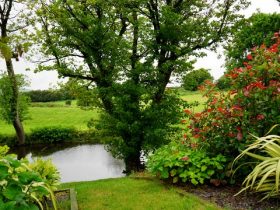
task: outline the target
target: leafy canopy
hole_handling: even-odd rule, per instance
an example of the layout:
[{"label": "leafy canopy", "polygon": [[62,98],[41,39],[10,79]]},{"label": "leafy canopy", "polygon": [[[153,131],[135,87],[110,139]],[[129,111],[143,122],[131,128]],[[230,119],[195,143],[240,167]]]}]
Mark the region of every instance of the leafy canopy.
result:
[{"label": "leafy canopy", "polygon": [[202,56],[201,49],[210,48],[215,48],[218,42],[224,40],[231,31],[231,26],[242,17],[235,12],[247,6],[247,2],[243,0],[228,0],[224,1],[200,0],[191,1],[177,0],[133,0],[111,0],[107,1],[99,0],[92,1],[76,0],[53,0],[45,3],[41,1],[37,5],[38,21],[43,25],[38,32],[39,45],[42,44],[42,51],[49,61],[55,61],[49,65],[40,65],[38,70],[51,70],[56,69],[61,76],[81,79],[87,88],[94,91],[104,111],[101,127],[117,137],[117,141],[111,143],[116,152],[128,162],[136,163],[138,169],[141,151],[147,151],[166,143],[174,130],[174,125],[179,121],[182,103],[175,94],[170,91],[166,92],[166,87],[172,75],[178,75],[192,68],[192,62],[189,56]]}]

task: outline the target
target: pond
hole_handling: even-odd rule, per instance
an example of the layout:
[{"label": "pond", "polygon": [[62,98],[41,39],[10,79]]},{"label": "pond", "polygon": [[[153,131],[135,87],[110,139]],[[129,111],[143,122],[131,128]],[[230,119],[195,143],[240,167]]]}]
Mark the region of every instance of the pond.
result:
[{"label": "pond", "polygon": [[61,177],[61,182],[63,183],[67,182],[84,181],[121,177],[126,176],[122,173],[125,168],[125,164],[122,160],[114,159],[111,153],[105,150],[104,145],[97,144],[97,145],[89,145],[65,145],[64,147],[58,146],[51,146],[23,147],[19,149],[10,151],[22,156],[26,156],[29,160],[33,160],[37,157],[41,157],[45,159],[51,158],[53,162],[59,170]]}]

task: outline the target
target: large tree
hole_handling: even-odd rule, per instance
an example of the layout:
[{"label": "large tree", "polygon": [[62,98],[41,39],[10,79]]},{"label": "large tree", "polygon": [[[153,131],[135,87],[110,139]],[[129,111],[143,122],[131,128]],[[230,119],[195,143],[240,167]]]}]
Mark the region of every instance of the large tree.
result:
[{"label": "large tree", "polygon": [[23,126],[21,120],[20,116],[19,93],[19,86],[13,65],[13,59],[18,60],[22,53],[26,50],[27,46],[19,36],[22,35],[26,32],[25,29],[27,26],[27,24],[21,15],[22,15],[23,9],[26,13],[27,11],[23,4],[22,5],[23,1],[9,0],[1,0],[0,5],[0,56],[4,59],[6,67],[7,76],[6,80],[9,82],[11,90],[8,103],[10,105],[7,108],[6,112],[9,112],[9,117],[8,121],[12,123],[12,124],[15,129],[18,141],[20,145],[25,143],[25,135]]},{"label": "large tree", "polygon": [[103,116],[103,126],[120,138],[111,144],[117,153],[123,157],[129,170],[139,170],[141,166],[140,156],[142,151],[147,151],[155,148],[167,142],[171,132],[180,117],[180,101],[177,96],[165,90],[171,76],[179,74],[191,68],[192,64],[189,58],[193,56],[202,56],[201,49],[210,48],[215,48],[218,42],[223,41],[231,31],[231,27],[241,16],[236,12],[246,6],[246,0],[129,0],[51,0],[47,2],[41,1],[41,7],[37,10],[42,26],[39,34],[40,41],[44,41],[42,49],[44,54],[49,56],[49,61],[54,58],[55,64],[47,67],[40,66],[41,69],[56,69],[61,76],[77,78],[95,85],[94,89],[97,93],[105,112]]}]

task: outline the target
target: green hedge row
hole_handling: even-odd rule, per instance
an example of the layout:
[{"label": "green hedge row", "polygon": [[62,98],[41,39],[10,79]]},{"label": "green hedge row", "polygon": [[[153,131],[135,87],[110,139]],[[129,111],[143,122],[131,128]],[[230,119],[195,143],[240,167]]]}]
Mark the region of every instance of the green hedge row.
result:
[{"label": "green hedge row", "polygon": [[26,95],[30,98],[32,102],[46,102],[57,101],[68,100],[72,100],[76,98],[67,91],[61,90],[30,90],[32,91],[25,92],[25,96]]},{"label": "green hedge row", "polygon": [[[76,129],[72,127],[63,127],[55,126],[51,127],[48,127],[38,128],[31,130],[31,132],[26,135],[26,145],[39,144],[61,143],[68,142],[89,142],[100,143],[100,142],[97,137],[96,139],[96,134],[95,130],[91,130],[81,131]],[[16,137],[11,135],[0,135],[0,145],[5,144],[10,146],[14,146],[16,143]]]}]

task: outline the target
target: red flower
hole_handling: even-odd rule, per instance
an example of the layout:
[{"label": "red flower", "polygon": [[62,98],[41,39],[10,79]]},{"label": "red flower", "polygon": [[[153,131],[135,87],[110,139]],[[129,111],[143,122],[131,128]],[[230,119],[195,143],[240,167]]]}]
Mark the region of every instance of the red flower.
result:
[{"label": "red flower", "polygon": [[201,135],[197,134],[192,137],[196,138],[200,138],[200,136]]},{"label": "red flower", "polygon": [[195,117],[199,118],[200,116],[201,118],[202,113],[195,113]]},{"label": "red flower", "polygon": [[232,137],[231,138],[235,137],[235,134],[231,132],[229,134],[228,132],[228,137]]},{"label": "red flower", "polygon": [[186,133],[185,135],[184,133],[183,138],[186,139],[187,137]]},{"label": "red flower", "polygon": [[262,114],[258,114],[256,118],[258,120],[262,120],[266,117]]},{"label": "red flower", "polygon": [[244,96],[248,97],[250,95],[250,91],[251,87],[250,86],[246,86],[248,87],[243,88],[243,92]]},{"label": "red flower", "polygon": [[241,127],[238,127],[236,128],[238,132],[236,137],[237,139],[237,140],[241,141],[243,138],[242,130]]},{"label": "red flower", "polygon": [[191,143],[191,148],[193,149],[197,148],[198,144],[197,146],[197,143]]},{"label": "red flower", "polygon": [[269,52],[276,53],[278,52],[278,45],[277,44],[273,44],[268,50]]},{"label": "red flower", "polygon": [[236,105],[235,105],[231,108],[234,110],[242,111],[242,108],[240,106]]},{"label": "red flower", "polygon": [[185,108],[184,112],[189,115],[193,113],[189,110],[187,109],[186,109]]},{"label": "red flower", "polygon": [[247,57],[248,60],[252,60],[253,58],[251,54],[248,54]]},{"label": "red flower", "polygon": [[185,124],[187,121],[185,120],[181,120],[181,123]]},{"label": "red flower", "polygon": [[211,105],[215,105],[218,101],[217,97],[216,99],[215,97],[211,103]]},{"label": "red flower", "polygon": [[190,160],[189,159],[189,157],[187,156],[183,157],[182,156],[181,160],[186,161]]}]

